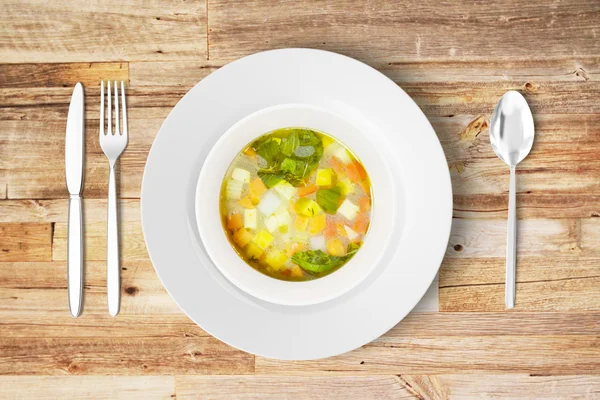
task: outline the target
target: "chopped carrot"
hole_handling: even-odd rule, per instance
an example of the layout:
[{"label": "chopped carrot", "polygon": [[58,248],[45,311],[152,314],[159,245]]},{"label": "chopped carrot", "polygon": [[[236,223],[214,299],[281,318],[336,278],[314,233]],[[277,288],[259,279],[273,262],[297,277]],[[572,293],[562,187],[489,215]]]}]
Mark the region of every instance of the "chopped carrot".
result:
[{"label": "chopped carrot", "polygon": [[255,150],[251,147],[248,147],[242,152],[246,155],[251,157],[255,157],[257,154]]},{"label": "chopped carrot", "polygon": [[247,209],[254,209],[259,202],[259,199],[256,197],[249,194],[250,195],[247,195],[243,198],[238,201],[238,204]]},{"label": "chopped carrot", "polygon": [[370,182],[368,179],[364,179],[359,182],[359,183],[363,190],[367,195],[370,195],[371,191]]},{"label": "chopped carrot", "polygon": [[332,167],[337,174],[342,175],[346,175],[346,169],[344,163],[336,157],[334,155],[330,160]]},{"label": "chopped carrot", "polygon": [[237,230],[243,226],[242,218],[241,214],[235,213],[231,214],[228,218],[227,225],[227,229],[232,231],[233,232],[237,231]]},{"label": "chopped carrot", "polygon": [[364,214],[360,214],[357,218],[353,228],[355,232],[362,234],[366,234],[369,224],[369,218]]},{"label": "chopped carrot", "polygon": [[356,163],[345,164],[346,174],[351,181],[357,183],[361,181],[362,180],[361,175],[356,165]]},{"label": "chopped carrot", "polygon": [[353,163],[360,176],[361,181],[362,180],[368,177],[365,170],[362,164],[356,160],[354,160]]},{"label": "chopped carrot", "polygon": [[300,251],[304,248],[303,244],[299,243],[293,243],[289,248],[287,253],[288,257],[292,257],[295,253]]},{"label": "chopped carrot", "polygon": [[371,207],[371,200],[369,196],[364,196],[359,199],[359,207],[361,212],[367,212]]},{"label": "chopped carrot", "polygon": [[241,248],[245,247],[253,238],[253,236],[247,229],[243,228],[242,229],[238,229],[233,236],[233,241]]},{"label": "chopped carrot", "polygon": [[261,178],[256,178],[249,183],[249,187],[250,193],[257,197],[260,197],[267,189],[263,182],[262,182]]},{"label": "chopped carrot", "polygon": [[300,197],[303,197],[311,194],[316,192],[318,188],[317,187],[315,184],[311,184],[313,185],[310,185],[298,188],[298,190],[297,192]]},{"label": "chopped carrot", "polygon": [[322,232],[326,225],[326,214],[323,213],[310,218],[309,229],[308,227],[309,232],[311,235],[315,235],[321,232]]},{"label": "chopped carrot", "polygon": [[333,222],[332,220],[328,219],[327,222],[325,230],[324,229],[323,234],[326,238],[330,238],[338,236],[342,237],[346,237],[347,235],[345,230],[343,224]]}]

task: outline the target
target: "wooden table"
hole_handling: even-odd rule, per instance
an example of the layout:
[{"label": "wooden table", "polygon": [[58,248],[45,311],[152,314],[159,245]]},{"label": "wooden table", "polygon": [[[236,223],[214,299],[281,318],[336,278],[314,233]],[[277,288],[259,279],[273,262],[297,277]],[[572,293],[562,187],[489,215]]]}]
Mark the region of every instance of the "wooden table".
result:
[{"label": "wooden table", "polygon": [[[4,0],[0,20],[0,398],[8,398],[164,398],[259,399],[540,398],[600,398],[600,4],[599,0],[545,2],[498,0],[490,4],[468,1],[441,3],[435,0],[385,1],[167,1],[121,2]],[[140,223],[139,200],[144,163],[153,140],[168,112],[194,84],[229,61],[261,50],[284,47],[311,47],[336,51],[366,62],[392,78],[418,103],[433,125],[446,152],[454,189],[454,218],[452,234],[439,277],[439,312],[415,312],[379,339],[345,355],[312,362],[284,362],[255,357],[225,345],[192,323],[178,308],[161,285],[148,258]],[[122,304],[119,318],[108,317],[105,293],[105,233],[108,166],[97,139],[100,79],[128,81],[130,142],[120,164],[120,203],[122,218]],[[489,147],[488,119],[498,98],[507,90],[518,90],[526,95],[535,117],[536,139],[532,153],[519,168],[518,193],[519,241],[516,309],[504,309],[504,264],[509,171]],[[66,283],[67,194],[64,175],[64,142],[66,115],[73,85],[80,80],[86,88],[87,124],[85,194],[86,277],[84,314],[78,320],[69,317]]]}]

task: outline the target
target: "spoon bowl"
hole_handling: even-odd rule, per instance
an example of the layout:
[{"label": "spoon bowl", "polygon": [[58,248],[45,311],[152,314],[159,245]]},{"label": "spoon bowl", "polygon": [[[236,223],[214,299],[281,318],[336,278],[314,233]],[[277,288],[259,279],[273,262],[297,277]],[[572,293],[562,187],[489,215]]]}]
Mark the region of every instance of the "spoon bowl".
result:
[{"label": "spoon bowl", "polygon": [[490,142],[497,156],[505,162],[510,168],[509,200],[508,213],[507,244],[506,271],[506,283],[505,300],[507,308],[513,308],[515,303],[516,269],[516,240],[517,236],[516,223],[516,167],[530,152],[533,144],[534,136],[534,125],[532,113],[524,97],[516,91],[509,91],[503,95],[495,109],[490,122]]}]

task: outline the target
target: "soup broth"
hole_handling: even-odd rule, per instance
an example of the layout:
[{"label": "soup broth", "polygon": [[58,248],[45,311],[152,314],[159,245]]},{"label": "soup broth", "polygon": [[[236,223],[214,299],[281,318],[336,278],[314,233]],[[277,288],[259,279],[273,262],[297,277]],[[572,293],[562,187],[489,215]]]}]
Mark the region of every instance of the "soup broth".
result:
[{"label": "soup broth", "polygon": [[268,133],[258,138],[237,155],[226,172],[220,194],[220,210],[224,230],[233,248],[246,263],[260,272],[274,278],[289,281],[307,281],[330,274],[345,265],[360,248],[367,233],[371,219],[372,193],[370,180],[362,163],[345,145],[327,134],[304,128],[283,128]]}]

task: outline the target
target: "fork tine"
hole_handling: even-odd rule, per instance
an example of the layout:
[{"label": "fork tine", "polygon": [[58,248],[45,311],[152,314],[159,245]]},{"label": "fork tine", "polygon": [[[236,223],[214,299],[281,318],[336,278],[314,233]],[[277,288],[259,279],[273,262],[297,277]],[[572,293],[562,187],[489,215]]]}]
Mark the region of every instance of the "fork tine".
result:
[{"label": "fork tine", "polygon": [[128,134],[127,123],[127,119],[126,100],[124,86],[123,80],[122,82],[121,80],[121,84],[122,104],[122,108],[123,122],[122,120],[123,134],[126,138]]},{"label": "fork tine", "polygon": [[114,88],[115,94],[114,92],[115,100],[115,135],[120,135],[119,110],[118,85],[117,87],[117,81],[114,81]]},{"label": "fork tine", "polygon": [[108,135],[112,135],[112,110],[111,89],[111,85],[109,80],[107,84],[108,88],[108,115],[108,120],[107,124],[108,128]]},{"label": "fork tine", "polygon": [[104,86],[104,82],[102,79],[101,84],[101,93],[100,112],[99,133],[100,137],[104,136]]}]

